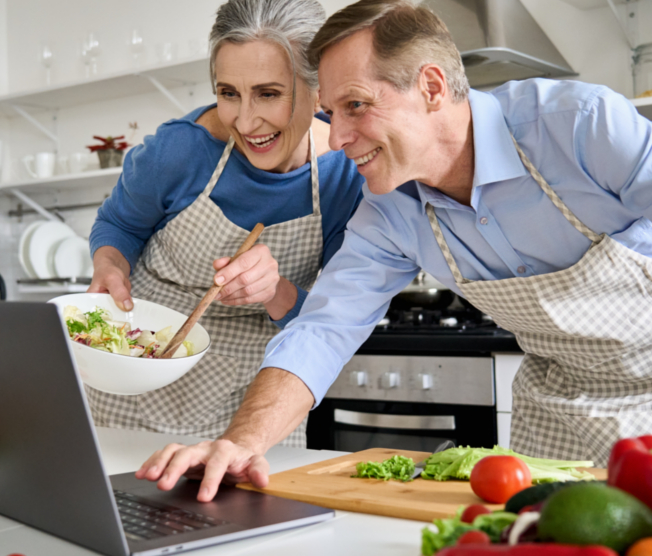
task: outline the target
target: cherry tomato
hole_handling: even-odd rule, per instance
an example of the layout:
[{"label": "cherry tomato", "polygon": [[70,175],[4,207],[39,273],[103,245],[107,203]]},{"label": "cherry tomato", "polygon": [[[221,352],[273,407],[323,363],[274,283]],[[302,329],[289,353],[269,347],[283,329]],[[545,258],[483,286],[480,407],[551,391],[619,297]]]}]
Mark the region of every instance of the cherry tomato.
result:
[{"label": "cherry tomato", "polygon": [[471,472],[470,481],[471,487],[474,493],[485,501],[493,503],[504,503],[516,493],[530,486],[532,481],[530,470],[524,462],[515,456],[501,455],[483,457],[475,466]]},{"label": "cherry tomato", "polygon": [[471,530],[463,534],[457,541],[456,545],[469,544],[491,544],[490,538],[485,532],[478,530]]},{"label": "cherry tomato", "polygon": [[488,514],[492,512],[483,505],[479,504],[472,504],[467,507],[463,512],[460,518],[461,522],[472,524],[475,518],[479,515]]}]

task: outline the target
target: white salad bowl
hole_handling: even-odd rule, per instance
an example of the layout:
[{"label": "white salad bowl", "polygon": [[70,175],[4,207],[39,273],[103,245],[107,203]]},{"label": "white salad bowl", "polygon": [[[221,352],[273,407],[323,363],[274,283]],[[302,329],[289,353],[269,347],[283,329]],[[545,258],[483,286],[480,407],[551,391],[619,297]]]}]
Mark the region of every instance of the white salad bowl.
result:
[{"label": "white salad bowl", "polygon": [[[210,346],[210,336],[201,325],[196,324],[185,339],[193,344],[193,355],[171,359],[157,359],[133,357],[102,351],[70,340],[72,349],[81,378],[87,385],[104,392],[123,395],[135,395],[158,389],[170,384],[184,375],[203,358]],[[133,298],[134,306],[133,311],[125,312],[119,309],[109,294],[87,293],[80,293],[56,297],[49,301],[57,306],[62,320],[64,308],[69,305],[76,307],[85,313],[99,307],[109,311],[113,320],[129,322],[132,329],[158,331],[170,325],[175,334],[186,320],[186,316],[174,310],[152,302]]]}]

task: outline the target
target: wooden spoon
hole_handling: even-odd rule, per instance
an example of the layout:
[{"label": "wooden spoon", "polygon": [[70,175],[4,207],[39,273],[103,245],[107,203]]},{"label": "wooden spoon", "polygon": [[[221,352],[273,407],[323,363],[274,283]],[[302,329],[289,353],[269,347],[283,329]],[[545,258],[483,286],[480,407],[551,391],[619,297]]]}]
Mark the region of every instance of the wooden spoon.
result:
[{"label": "wooden spoon", "polygon": [[[187,335],[201,317],[223,287],[223,285],[218,285],[214,283],[207,292],[194,310],[179,330],[172,339],[158,358],[163,359],[170,359],[185,339]],[[229,264],[252,247],[264,229],[263,223],[257,223],[230,261]]]}]

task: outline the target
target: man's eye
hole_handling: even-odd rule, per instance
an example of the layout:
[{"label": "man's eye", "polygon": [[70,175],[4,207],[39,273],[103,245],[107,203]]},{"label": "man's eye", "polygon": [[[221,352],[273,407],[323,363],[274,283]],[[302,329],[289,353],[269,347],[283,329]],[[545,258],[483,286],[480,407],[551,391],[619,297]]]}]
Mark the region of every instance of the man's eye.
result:
[{"label": "man's eye", "polygon": [[356,110],[362,107],[363,103],[360,101],[351,101],[350,104],[350,108],[354,110]]}]

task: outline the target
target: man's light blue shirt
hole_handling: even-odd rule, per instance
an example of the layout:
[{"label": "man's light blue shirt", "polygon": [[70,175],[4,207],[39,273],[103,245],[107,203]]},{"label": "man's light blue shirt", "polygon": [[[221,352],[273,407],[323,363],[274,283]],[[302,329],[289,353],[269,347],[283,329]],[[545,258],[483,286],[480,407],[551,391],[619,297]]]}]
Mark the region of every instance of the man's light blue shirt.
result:
[{"label": "man's light blue shirt", "polygon": [[471,206],[463,206],[432,187],[412,181],[385,195],[374,195],[364,186],[364,199],[348,225],[343,246],[330,261],[307,298],[298,317],[269,343],[262,367],[277,367],[294,373],[309,387],[318,405],[343,366],[372,332],[376,323],[384,316],[391,298],[404,288],[422,268],[455,292],[460,293],[433,234],[425,209],[429,202],[435,209],[445,238],[465,279],[492,280],[545,274],[568,268],[579,261],[591,243],[564,218],[524,167],[513,144],[512,136],[561,199],[585,225],[646,256],[652,256],[652,124],[626,99],[608,88],[579,82],[535,79],[506,84],[488,93],[471,91],[469,96],[473,122],[475,165]]}]

